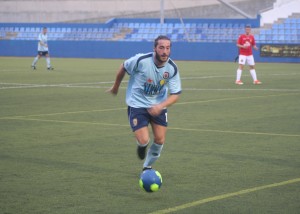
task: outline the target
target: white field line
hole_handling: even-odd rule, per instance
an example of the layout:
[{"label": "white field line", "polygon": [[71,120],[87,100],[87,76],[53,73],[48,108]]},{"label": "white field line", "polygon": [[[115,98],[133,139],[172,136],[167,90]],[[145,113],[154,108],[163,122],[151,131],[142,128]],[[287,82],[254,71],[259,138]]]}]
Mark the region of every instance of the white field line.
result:
[{"label": "white field line", "polygon": [[[12,83],[0,82],[0,89],[16,89],[33,88],[54,87],[76,88],[108,88],[111,86],[98,86],[100,85],[113,84],[113,81],[107,81],[103,82],[99,82],[81,83],[73,83],[51,84],[41,84],[19,83]],[[189,91],[243,91],[289,91],[298,92],[300,89],[241,89],[243,88],[235,89],[212,89],[190,88],[184,88],[184,90]],[[210,79],[213,78],[226,78],[230,77],[231,78],[236,76],[234,75],[221,75],[219,76],[213,75],[209,76],[182,77],[181,79],[184,80]],[[300,73],[293,73],[289,74],[268,74],[268,76],[283,76],[300,75]],[[127,83],[129,81],[125,80],[124,79],[123,83]],[[246,76],[251,76],[249,75],[243,75]],[[127,88],[125,87],[119,87],[122,88]]]},{"label": "white field line", "polygon": [[104,86],[88,86],[72,85],[67,84],[63,85],[61,84],[59,85],[28,85],[12,86],[0,87],[0,91],[2,88],[2,90],[7,89],[17,89],[34,88],[40,88],[53,87],[70,88],[104,88],[106,89],[110,87]]},{"label": "white field line", "polygon": [[[108,81],[106,82],[101,82],[85,83],[70,83],[54,84],[57,85],[89,85],[93,84],[91,85],[96,84],[109,84],[107,83],[111,84],[114,82],[112,81]],[[0,86],[1,84],[4,85],[36,85],[36,84],[24,83],[8,83],[0,82]],[[37,84],[37,85],[41,85],[39,84]],[[46,84],[41,84],[43,85],[44,85]]]},{"label": "white field line", "polygon": [[296,179],[286,180],[281,182],[268,184],[261,186],[251,187],[247,189],[243,189],[236,192],[232,192],[219,195],[216,195],[208,198],[200,199],[175,206],[171,207],[169,207],[166,205],[168,208],[158,210],[147,214],[164,214],[177,212],[175,213],[181,213],[180,210],[185,210],[192,207],[198,207],[204,204],[213,202],[221,200],[228,199],[233,197],[237,197],[241,196],[245,194],[248,194],[268,189],[272,189],[283,186],[287,185],[296,184],[300,182],[300,178],[294,178]]},{"label": "white field line", "polygon": [[[67,88],[86,88],[97,89],[95,88],[102,89],[107,89],[111,87],[109,86],[91,86],[81,85],[61,84],[53,84],[45,85],[47,84],[42,85],[38,85],[34,84],[30,85],[30,84],[25,85],[21,84],[21,85],[10,86],[2,87],[0,86],[0,90],[11,89],[17,89],[36,88],[56,87]],[[183,91],[266,91],[285,92],[300,92],[300,89],[256,89],[234,88],[231,89],[227,88],[224,89],[220,88],[211,89],[201,88],[183,88]],[[120,89],[126,89],[126,87],[120,87]],[[92,83],[88,83],[91,85],[92,85]]]},{"label": "white field line", "polygon": [[[112,84],[112,82],[103,82],[101,83],[85,83],[65,84],[26,84],[10,83],[5,83],[5,85],[14,85],[12,86],[6,86],[2,87],[0,86],[0,90],[11,89],[17,89],[36,88],[57,87],[66,88],[91,88],[91,89],[95,88],[102,89],[107,89],[111,87],[109,86],[95,86],[95,84],[105,84],[109,83]],[[227,88],[216,88],[212,89],[202,88],[183,88],[183,91],[264,91],[285,92],[299,92],[300,90],[300,89],[262,89],[258,88],[256,89],[236,88],[231,88],[233,89]],[[126,87],[120,87],[120,89],[126,89]],[[1,86],[2,83],[0,83]]]},{"label": "white field line", "polygon": [[198,88],[185,88],[182,90],[187,91],[270,91],[287,92],[300,92],[300,89],[245,89],[241,88],[231,89],[206,89],[202,88],[204,89]]},{"label": "white field line", "polygon": [[[186,77],[181,77],[182,80],[189,80],[202,79],[219,78],[229,78],[236,77],[235,73],[234,75],[223,75],[215,76],[217,75],[206,76],[202,76]],[[263,74],[259,74],[259,76],[287,76],[300,75],[300,71],[299,73],[282,74],[269,74],[265,75]],[[243,74],[243,76],[251,76],[248,74]],[[242,72],[245,73],[247,72]]]},{"label": "white field line", "polygon": [[[1,89],[16,89],[31,88],[35,88],[52,87],[67,87],[65,88],[71,87],[76,88],[74,87],[91,88],[107,88],[109,87],[99,86],[86,86],[89,85],[94,85],[109,84],[113,84],[113,81],[109,81],[111,82],[104,82],[86,83],[70,83],[64,84],[66,83],[60,84],[39,84],[13,83],[4,83],[0,82],[0,90]],[[10,85],[8,86],[1,87],[1,85]]]}]

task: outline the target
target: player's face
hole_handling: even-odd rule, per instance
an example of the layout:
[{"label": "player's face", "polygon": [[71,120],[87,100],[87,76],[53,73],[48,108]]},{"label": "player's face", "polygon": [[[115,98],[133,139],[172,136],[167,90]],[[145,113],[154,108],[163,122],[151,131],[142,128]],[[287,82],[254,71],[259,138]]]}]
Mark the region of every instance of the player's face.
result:
[{"label": "player's face", "polygon": [[251,28],[247,27],[246,26],[245,31],[247,35],[250,34],[251,30]]},{"label": "player's face", "polygon": [[171,47],[171,42],[169,40],[161,39],[163,40],[158,40],[158,44],[157,45],[154,49],[155,53],[155,58],[157,62],[157,63],[161,64],[166,63],[170,55]]},{"label": "player's face", "polygon": [[43,34],[46,34],[47,32],[47,28],[43,29]]}]

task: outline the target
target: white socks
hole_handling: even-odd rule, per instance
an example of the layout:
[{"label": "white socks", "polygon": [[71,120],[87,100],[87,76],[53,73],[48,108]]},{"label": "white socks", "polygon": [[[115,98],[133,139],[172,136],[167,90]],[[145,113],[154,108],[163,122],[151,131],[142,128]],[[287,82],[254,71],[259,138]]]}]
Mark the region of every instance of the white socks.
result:
[{"label": "white socks", "polygon": [[[250,73],[253,79],[253,81],[256,81],[257,79],[257,77],[255,69],[250,69]],[[241,80],[242,70],[241,69],[237,69],[236,79],[237,81]]]},{"label": "white socks", "polygon": [[[51,67],[50,58],[51,57],[46,57],[47,67],[48,68],[50,68]],[[32,61],[32,66],[35,66],[37,62],[39,59],[38,57],[35,57],[33,63]]]},{"label": "white socks", "polygon": [[51,66],[50,62],[50,58],[48,56],[46,59],[47,64],[47,68],[50,68]]},{"label": "white socks", "polygon": [[237,69],[236,81],[240,81],[241,80],[242,70],[241,69]]},{"label": "white socks", "polygon": [[35,57],[33,63],[32,61],[32,66],[35,66],[37,62],[39,59],[38,57]]},{"label": "white socks", "polygon": [[253,81],[257,81],[257,77],[255,69],[251,69],[250,72],[251,75],[253,79]]}]

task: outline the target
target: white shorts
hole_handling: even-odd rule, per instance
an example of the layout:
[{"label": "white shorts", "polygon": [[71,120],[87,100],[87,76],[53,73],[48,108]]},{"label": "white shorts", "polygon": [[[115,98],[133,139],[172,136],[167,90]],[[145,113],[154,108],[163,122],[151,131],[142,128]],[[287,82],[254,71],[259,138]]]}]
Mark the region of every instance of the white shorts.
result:
[{"label": "white shorts", "polygon": [[249,65],[254,66],[255,64],[253,55],[247,56],[243,55],[239,55],[239,64],[245,65],[247,61],[248,66]]}]

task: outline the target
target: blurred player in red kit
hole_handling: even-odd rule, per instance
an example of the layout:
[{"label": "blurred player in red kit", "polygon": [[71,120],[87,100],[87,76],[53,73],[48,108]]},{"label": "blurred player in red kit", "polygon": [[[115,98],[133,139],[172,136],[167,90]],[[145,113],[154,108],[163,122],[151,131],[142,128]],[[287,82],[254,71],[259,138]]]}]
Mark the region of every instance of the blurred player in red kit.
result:
[{"label": "blurred player in red kit", "polygon": [[240,85],[241,85],[245,84],[241,81],[241,77],[244,66],[247,62],[250,68],[250,73],[253,79],[253,84],[257,85],[262,83],[257,79],[257,77],[255,69],[255,63],[252,51],[252,46],[255,50],[259,50],[258,49],[255,43],[255,39],[253,35],[251,33],[251,27],[250,25],[246,25],[245,30],[245,34],[241,34],[238,39],[237,42],[237,46],[239,49],[239,66],[237,70],[236,80],[235,84]]}]

